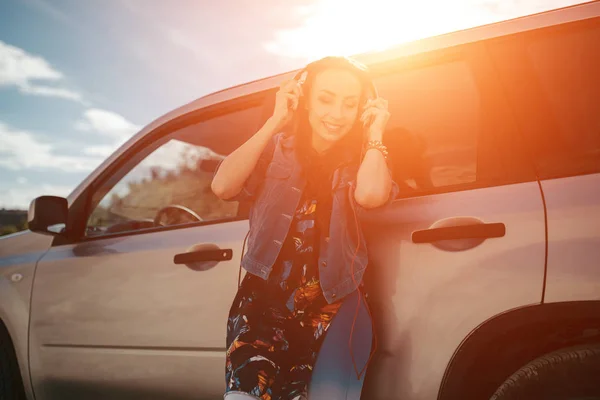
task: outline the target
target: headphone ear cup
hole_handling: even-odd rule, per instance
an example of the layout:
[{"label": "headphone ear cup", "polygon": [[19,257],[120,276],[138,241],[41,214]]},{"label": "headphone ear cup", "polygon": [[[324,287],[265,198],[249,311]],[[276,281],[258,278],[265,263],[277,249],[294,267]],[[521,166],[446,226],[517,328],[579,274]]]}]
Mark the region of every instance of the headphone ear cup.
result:
[{"label": "headphone ear cup", "polygon": [[301,71],[294,77],[295,81],[296,79],[300,85],[303,85],[305,83],[308,73],[309,72],[305,69]]},{"label": "headphone ear cup", "polygon": [[299,97],[301,98],[304,97],[304,86],[308,73],[307,69],[305,68],[297,73],[294,77],[293,79],[297,81],[299,83],[301,92]]},{"label": "headphone ear cup", "polygon": [[371,95],[370,99],[377,99],[379,96],[377,89],[374,83],[371,83]]}]

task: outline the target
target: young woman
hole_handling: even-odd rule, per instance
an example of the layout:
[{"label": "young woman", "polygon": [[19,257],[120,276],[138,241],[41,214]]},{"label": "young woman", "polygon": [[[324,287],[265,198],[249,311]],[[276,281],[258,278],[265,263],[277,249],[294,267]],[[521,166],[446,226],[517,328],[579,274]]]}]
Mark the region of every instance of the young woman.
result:
[{"label": "young woman", "polygon": [[308,65],[296,79],[283,83],[277,93],[273,114],[259,131],[222,162],[212,182],[212,190],[220,199],[252,200],[247,251],[241,262],[247,273],[232,304],[227,326],[226,399],[305,399],[312,370],[325,333],[346,296],[359,289],[368,261],[366,245],[359,223],[359,213],[390,203],[398,187],[392,181],[386,161],[387,151],[381,141],[389,116],[386,100],[376,97],[376,91],[365,67],[348,58],[328,57]]}]

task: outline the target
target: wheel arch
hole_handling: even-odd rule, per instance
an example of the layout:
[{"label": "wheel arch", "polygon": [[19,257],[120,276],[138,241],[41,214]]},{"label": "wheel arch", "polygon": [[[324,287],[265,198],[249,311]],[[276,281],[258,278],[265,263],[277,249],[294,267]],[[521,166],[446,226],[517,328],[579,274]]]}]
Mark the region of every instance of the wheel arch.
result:
[{"label": "wheel arch", "polygon": [[600,301],[576,301],[533,305],[508,311],[493,317],[483,323],[469,334],[456,350],[446,369],[438,395],[438,400],[489,398],[500,385],[514,372],[527,363],[546,353],[570,346],[589,343],[600,343]]},{"label": "wheel arch", "polygon": [[25,277],[20,283],[22,287],[15,285],[8,279],[0,279],[0,328],[6,335],[9,340],[15,355],[16,361],[27,398],[33,399],[34,395],[31,383],[29,349],[29,310],[29,295],[32,285],[30,278],[29,270],[23,273]]},{"label": "wheel arch", "polygon": [[20,378],[20,383],[24,392],[26,397],[30,399],[34,399],[29,382],[29,375],[25,374],[27,371],[27,365],[22,365],[24,364],[17,355],[17,351],[13,337],[7,325],[1,317],[0,319],[0,342],[4,336],[4,339],[8,342],[6,343],[9,347],[8,351],[10,352],[8,356],[14,358],[14,362],[16,365],[16,369],[15,373],[18,373],[18,378]]}]

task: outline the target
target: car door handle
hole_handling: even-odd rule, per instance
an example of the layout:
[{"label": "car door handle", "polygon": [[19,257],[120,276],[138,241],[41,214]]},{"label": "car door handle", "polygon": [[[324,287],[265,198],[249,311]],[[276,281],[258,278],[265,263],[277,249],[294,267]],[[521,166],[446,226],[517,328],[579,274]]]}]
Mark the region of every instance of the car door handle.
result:
[{"label": "car door handle", "polygon": [[231,260],[233,255],[233,249],[204,249],[196,251],[191,251],[184,253],[174,255],[174,264],[190,264],[202,262],[218,262]]},{"label": "car door handle", "polygon": [[483,240],[491,238],[496,238],[505,236],[506,232],[506,226],[502,223],[475,223],[473,224],[439,227],[416,231],[412,233],[412,242],[417,244],[424,243],[434,243],[439,241],[469,239],[479,239]]}]

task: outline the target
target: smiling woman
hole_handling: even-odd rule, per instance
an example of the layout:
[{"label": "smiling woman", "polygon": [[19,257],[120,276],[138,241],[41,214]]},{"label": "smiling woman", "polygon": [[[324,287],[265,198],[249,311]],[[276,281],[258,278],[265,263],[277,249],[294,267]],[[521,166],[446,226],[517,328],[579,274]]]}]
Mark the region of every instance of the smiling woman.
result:
[{"label": "smiling woman", "polygon": [[[212,182],[211,189],[220,199],[251,202],[248,249],[240,264],[247,272],[232,303],[227,324],[226,399],[303,400],[307,398],[313,369],[329,328],[335,330],[340,323],[331,322],[336,315],[344,315],[344,304],[349,304],[357,322],[360,306],[364,304],[362,278],[368,264],[365,240],[357,214],[390,204],[397,192],[386,163],[387,151],[381,140],[388,120],[387,101],[376,96],[377,92],[366,67],[351,59],[340,57],[326,57],[308,65],[291,80],[280,83],[272,115],[259,131],[223,160]],[[342,376],[348,363],[336,356],[331,371]],[[358,385],[362,385],[366,367],[361,361],[356,362],[353,353]],[[348,393],[352,385],[345,380],[327,384]],[[358,348],[369,354],[372,341],[364,336]],[[321,397],[317,388],[310,396],[340,400],[354,398],[345,395]],[[343,332],[355,331],[353,326],[343,325]],[[367,319],[356,323],[368,328],[370,324]],[[342,343],[337,335],[331,341]]]}]

